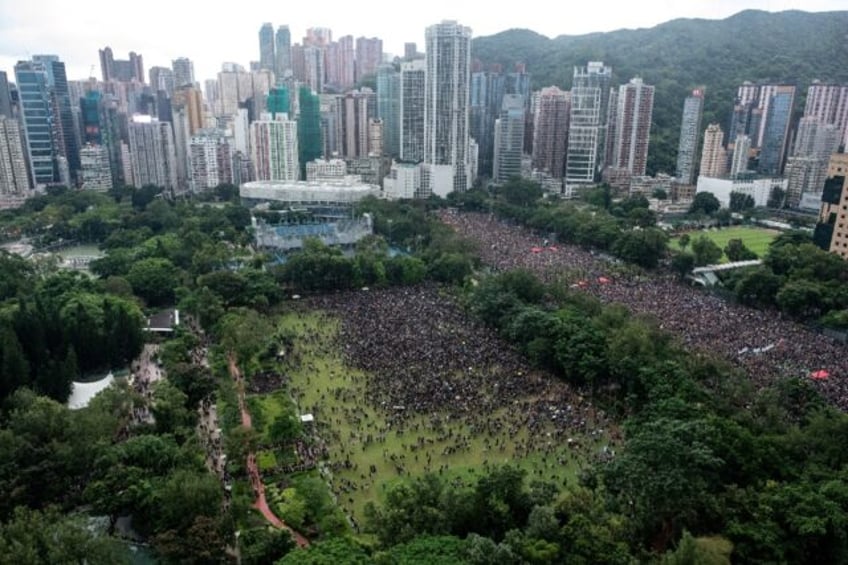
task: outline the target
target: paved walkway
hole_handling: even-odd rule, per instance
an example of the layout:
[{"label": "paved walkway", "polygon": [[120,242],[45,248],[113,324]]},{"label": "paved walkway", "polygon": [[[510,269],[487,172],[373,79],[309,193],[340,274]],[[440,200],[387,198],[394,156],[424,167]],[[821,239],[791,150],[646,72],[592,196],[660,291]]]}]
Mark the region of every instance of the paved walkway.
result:
[{"label": "paved walkway", "polygon": [[[255,453],[250,452],[247,457],[247,467],[253,489],[257,497],[253,507],[259,510],[269,523],[279,528],[288,530],[299,547],[309,547],[309,540],[286,524],[275,515],[267,504],[264,485],[257,465]],[[231,353],[228,357],[229,369],[230,374],[237,386],[238,403],[242,417],[242,425],[246,428],[252,428],[252,423],[250,415],[246,408],[243,377]]]}]

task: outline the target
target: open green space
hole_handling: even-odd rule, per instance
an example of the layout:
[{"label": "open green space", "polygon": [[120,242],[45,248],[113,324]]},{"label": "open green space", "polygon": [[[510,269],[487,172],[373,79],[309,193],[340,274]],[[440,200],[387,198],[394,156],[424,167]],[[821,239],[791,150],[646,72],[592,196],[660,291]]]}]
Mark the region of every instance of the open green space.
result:
[{"label": "open green space", "polygon": [[[728,228],[704,230],[689,232],[690,241],[693,241],[703,235],[710,239],[723,250],[731,239],[741,239],[746,247],[755,253],[762,259],[765,255],[771,242],[777,237],[779,231],[771,229],[747,226],[737,226]],[[669,247],[676,251],[680,249],[679,236],[669,239]],[[727,256],[723,256],[721,262],[728,262]]]},{"label": "open green space", "polygon": [[[468,421],[455,417],[451,419],[448,412],[408,417],[402,427],[393,426],[388,418],[395,407],[375,407],[366,400],[367,373],[345,365],[336,337],[340,321],[320,312],[287,314],[280,319],[280,328],[295,339],[293,355],[298,361],[288,363],[285,370],[289,376],[291,391],[302,413],[314,413],[315,431],[326,445],[329,456],[322,468],[340,504],[358,523],[362,524],[366,502],[379,500],[392,484],[429,472],[464,481],[474,480],[487,466],[510,463],[527,470],[529,480],[547,480],[562,486],[574,482],[587,453],[596,453],[609,441],[603,432],[594,439],[573,434],[565,438],[551,426],[541,428],[531,435],[524,426],[496,431],[474,430]],[[515,422],[516,409],[509,408],[488,414],[488,421]]]}]

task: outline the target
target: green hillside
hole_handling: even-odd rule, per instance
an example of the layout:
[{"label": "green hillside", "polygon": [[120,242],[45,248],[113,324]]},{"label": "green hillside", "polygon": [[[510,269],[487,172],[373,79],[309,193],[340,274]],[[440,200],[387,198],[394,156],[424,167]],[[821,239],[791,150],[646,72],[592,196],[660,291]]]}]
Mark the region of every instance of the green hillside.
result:
[{"label": "green hillside", "polygon": [[727,129],[736,88],[744,80],[797,84],[800,88],[796,107],[802,111],[806,88],[813,79],[848,82],[848,11],[822,13],[745,11],[724,20],[678,19],[649,29],[627,30],[550,39],[528,30],[510,30],[494,35],[473,39],[473,56],[486,63],[499,63],[510,69],[515,62],[526,62],[535,89],[552,84],[570,89],[573,66],[600,59],[612,67],[614,84],[624,83],[637,74],[656,87],[654,117],[648,172],[674,171],[681,112],[684,98],[693,87],[706,87],[704,124],[717,121]]}]

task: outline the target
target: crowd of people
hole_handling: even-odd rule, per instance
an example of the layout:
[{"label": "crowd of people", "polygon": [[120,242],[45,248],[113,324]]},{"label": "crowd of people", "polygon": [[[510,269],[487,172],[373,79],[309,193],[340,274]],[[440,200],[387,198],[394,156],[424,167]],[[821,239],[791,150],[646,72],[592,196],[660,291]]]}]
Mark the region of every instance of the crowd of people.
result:
[{"label": "crowd of people", "polygon": [[842,344],[826,336],[784,318],[776,311],[757,310],[725,300],[704,290],[687,285],[669,274],[628,272],[609,258],[572,245],[546,243],[545,236],[485,214],[462,214],[447,210],[441,218],[463,235],[479,243],[483,262],[497,270],[526,269],[537,273],[543,280],[552,281],[569,272],[568,284],[597,297],[603,302],[623,304],[634,313],[649,314],[687,349],[716,354],[745,371],[756,384],[765,385],[781,378],[795,377],[811,379],[830,402],[844,410],[848,410],[848,357]]},{"label": "crowd of people", "polygon": [[[390,476],[413,476],[422,472],[445,473],[478,457],[484,467],[507,461],[528,460],[527,469],[536,478],[562,483],[564,467],[570,463],[577,467],[612,453],[621,437],[602,411],[596,409],[569,385],[529,366],[526,360],[490,329],[480,324],[434,285],[363,291],[354,291],[314,297],[302,306],[324,312],[323,326],[341,320],[332,338],[321,338],[303,325],[290,359],[300,359],[300,377],[292,380],[292,392],[302,411],[313,412],[321,437],[328,443],[329,459],[326,467],[333,493],[352,516],[354,495],[370,499]],[[344,363],[332,365],[319,360],[338,351]],[[316,372],[330,371],[329,387],[317,384]]]}]

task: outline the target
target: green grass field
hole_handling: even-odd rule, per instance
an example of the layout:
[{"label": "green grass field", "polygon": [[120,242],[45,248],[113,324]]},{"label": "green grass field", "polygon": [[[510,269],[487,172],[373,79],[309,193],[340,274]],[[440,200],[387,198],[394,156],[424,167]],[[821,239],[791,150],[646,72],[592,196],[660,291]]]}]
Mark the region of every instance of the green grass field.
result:
[{"label": "green grass field", "polygon": [[[506,429],[496,433],[471,430],[467,423],[438,414],[410,417],[402,428],[392,429],[387,420],[390,408],[378,408],[365,401],[365,390],[368,374],[345,365],[335,338],[340,321],[326,315],[314,312],[306,314],[290,314],[281,318],[280,325],[297,335],[295,346],[300,362],[284,369],[289,374],[291,391],[302,413],[314,413],[317,432],[328,447],[329,455],[327,466],[331,485],[338,494],[338,503],[359,522],[363,523],[364,507],[368,501],[379,501],[390,485],[429,472],[469,481],[482,474],[489,465],[512,463],[527,470],[529,480],[542,479],[552,481],[561,486],[574,482],[587,453],[595,453],[610,441],[605,432],[593,438],[573,432],[574,445],[570,446],[564,437],[557,438],[552,426],[530,435],[523,426],[512,434]],[[515,410],[503,410],[489,415],[490,419],[500,417],[505,421],[512,421]]]},{"label": "green grass field", "polygon": [[[710,239],[723,250],[731,239],[741,239],[746,247],[755,253],[762,259],[767,251],[769,245],[779,233],[779,231],[765,228],[741,226],[712,230],[705,230],[689,232],[690,240],[693,241],[703,235]],[[679,236],[669,240],[669,247],[676,252],[680,249],[678,242]],[[727,256],[723,256],[721,262],[728,262]]]}]

